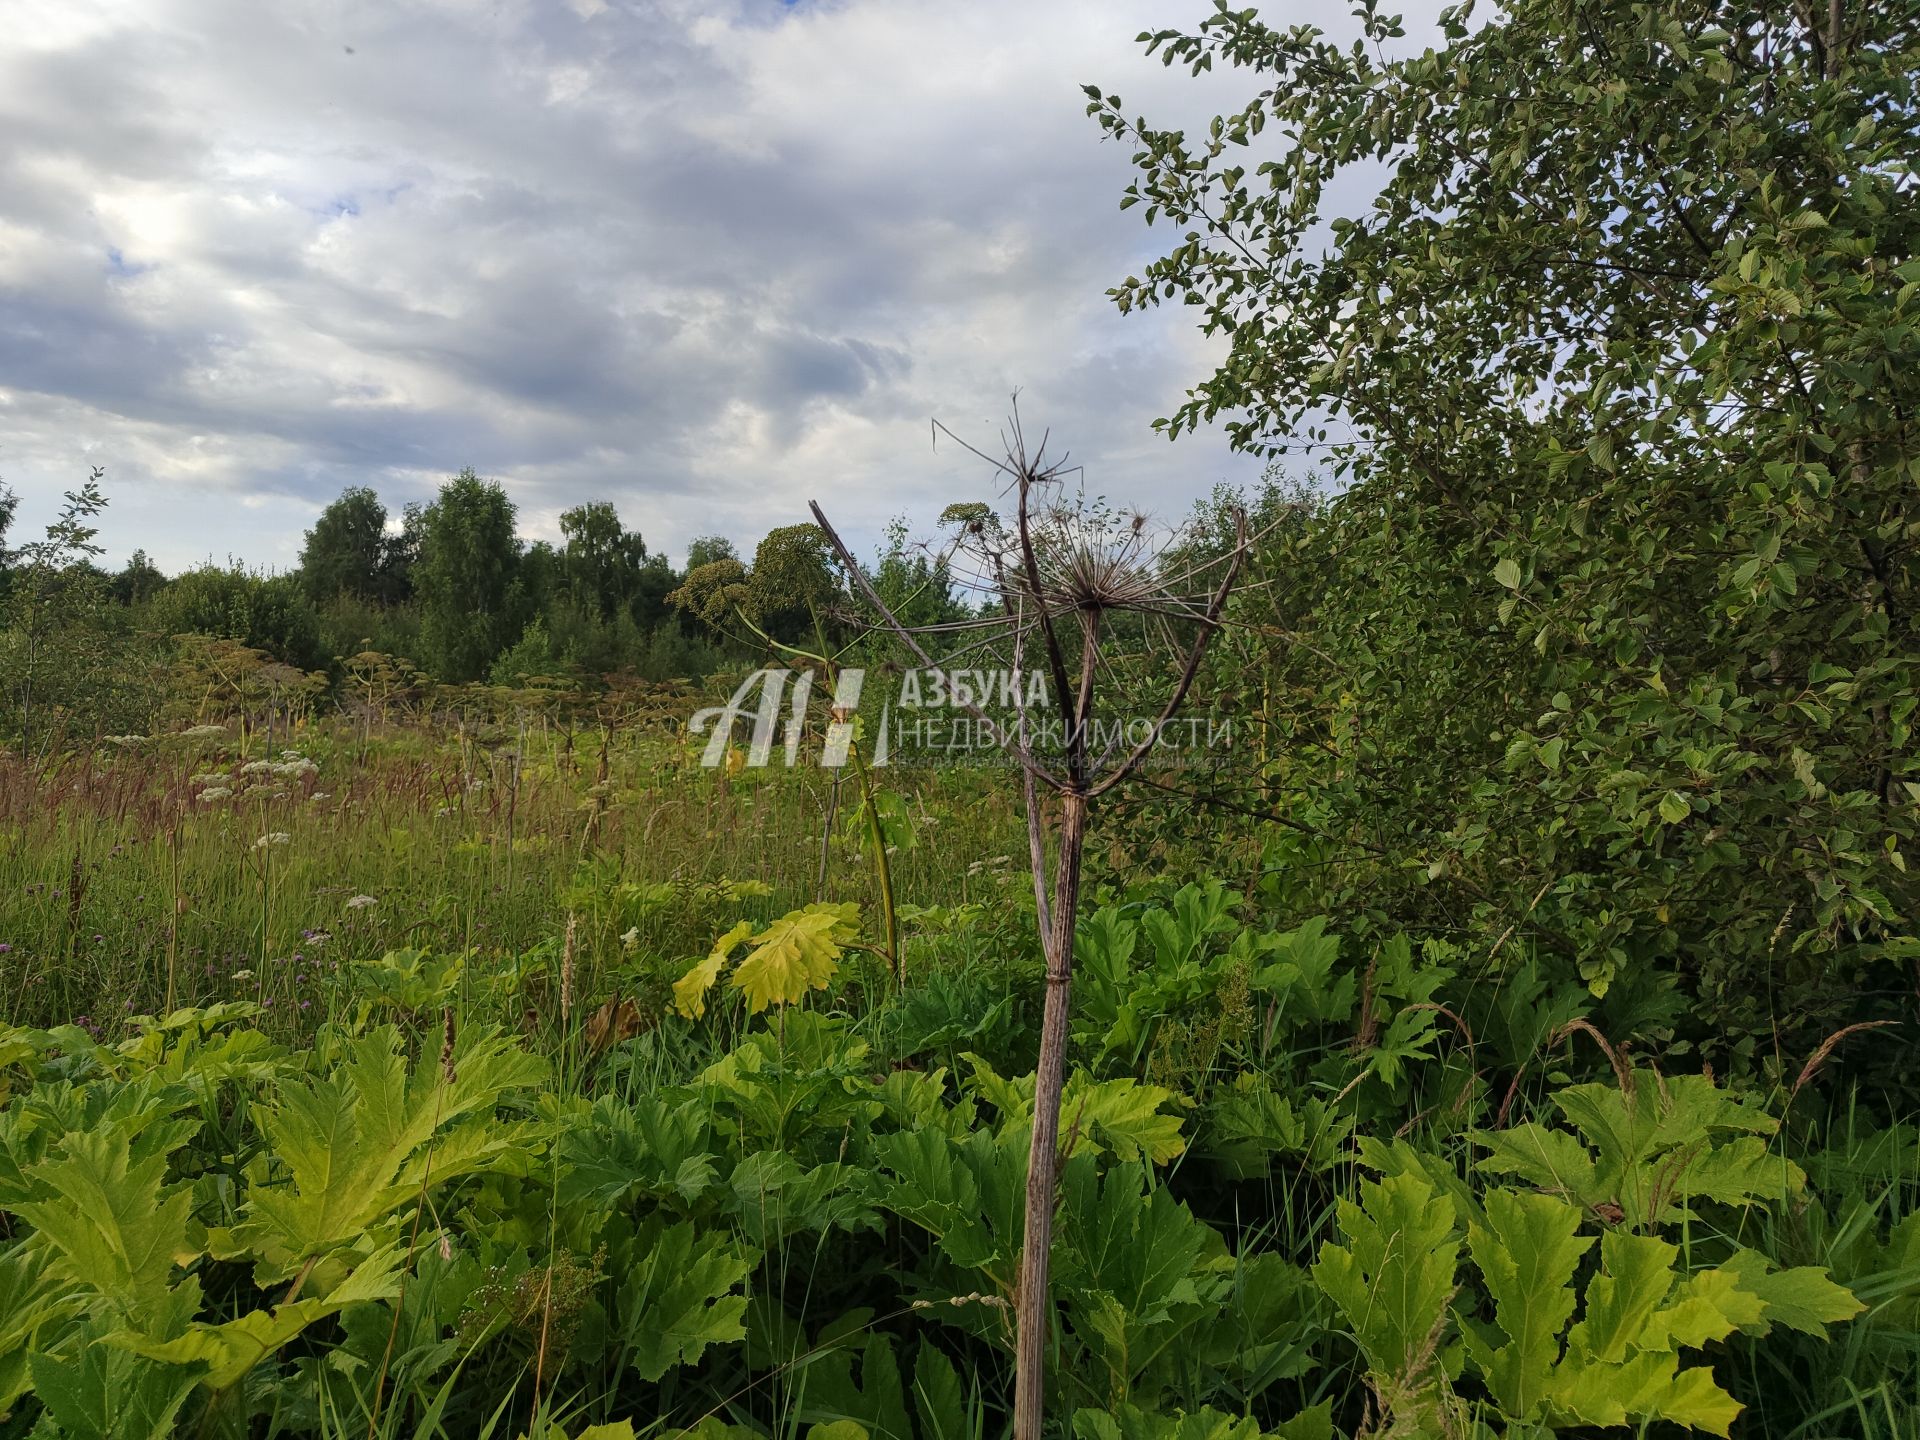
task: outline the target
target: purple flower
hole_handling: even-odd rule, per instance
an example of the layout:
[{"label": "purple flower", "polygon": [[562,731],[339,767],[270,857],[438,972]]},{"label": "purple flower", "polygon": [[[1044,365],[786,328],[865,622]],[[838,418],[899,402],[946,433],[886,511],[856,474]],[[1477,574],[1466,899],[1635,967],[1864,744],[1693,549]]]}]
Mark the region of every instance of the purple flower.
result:
[{"label": "purple flower", "polygon": [[0,942],[0,954],[10,953],[13,947],[10,943]]}]

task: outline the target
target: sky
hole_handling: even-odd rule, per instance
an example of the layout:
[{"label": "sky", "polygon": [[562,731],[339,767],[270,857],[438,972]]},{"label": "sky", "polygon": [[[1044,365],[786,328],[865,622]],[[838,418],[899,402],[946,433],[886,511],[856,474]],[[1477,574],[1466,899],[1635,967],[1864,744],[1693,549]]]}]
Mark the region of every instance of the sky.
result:
[{"label": "sky", "polygon": [[[692,536],[719,533],[748,548],[771,527],[802,521],[813,498],[866,550],[897,514],[923,532],[947,502],[993,497],[993,475],[954,445],[931,445],[932,419],[989,448],[1016,388],[1023,416],[1084,464],[1087,489],[1174,519],[1218,482],[1249,483],[1260,467],[1205,430],[1171,445],[1150,430],[1221,355],[1182,306],[1122,318],[1103,293],[1174,239],[1116,207],[1132,167],[1087,115],[1080,84],[1097,83],[1157,123],[1197,124],[1244,99],[1250,77],[1169,71],[1134,42],[1141,29],[1192,25],[1211,5],[1183,0],[709,0],[0,0],[0,475],[23,499],[12,540],[37,534],[92,465],[105,467],[107,564],[140,547],[169,572],[209,560],[288,569],[314,516],[347,485],[371,485],[395,514],[465,465],[506,485],[526,538],[557,538],[560,511],[599,497],[676,560]],[[1353,26],[1296,0],[1265,7],[1272,22]]]}]

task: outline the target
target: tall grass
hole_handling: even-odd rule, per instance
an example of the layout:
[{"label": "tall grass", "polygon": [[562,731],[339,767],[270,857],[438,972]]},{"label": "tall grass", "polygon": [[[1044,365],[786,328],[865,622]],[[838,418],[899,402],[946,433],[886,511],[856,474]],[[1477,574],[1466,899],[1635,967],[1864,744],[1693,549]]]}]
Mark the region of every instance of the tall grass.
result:
[{"label": "tall grass", "polygon": [[[474,953],[480,967],[503,965],[563,933],[570,882],[583,870],[636,883],[758,880],[772,891],[717,920],[775,915],[825,895],[874,905],[874,873],[821,772],[703,770],[675,742],[644,734],[608,736],[606,776],[558,732],[537,730],[491,744],[414,728],[369,738],[357,729],[313,725],[296,732],[283,758],[245,760],[231,736],[177,737],[126,750],[70,755],[47,770],[0,759],[0,1005],[14,1022],[110,1027],[130,1014],[235,999],[258,1000],[276,1027],[298,1028],[331,997],[330,978],[343,964],[403,947]],[[1024,843],[1013,809],[980,778],[901,770],[876,776],[905,800],[890,873],[902,904],[946,907],[974,899]],[[581,930],[577,963],[590,987],[634,955],[606,926]],[[638,947],[702,946],[682,911],[642,929]]]}]

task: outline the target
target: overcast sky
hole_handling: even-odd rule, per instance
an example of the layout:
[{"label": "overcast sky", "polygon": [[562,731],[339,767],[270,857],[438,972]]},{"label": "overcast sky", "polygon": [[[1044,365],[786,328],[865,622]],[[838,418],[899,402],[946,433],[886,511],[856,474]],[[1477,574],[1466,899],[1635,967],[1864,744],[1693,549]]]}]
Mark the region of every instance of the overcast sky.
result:
[{"label": "overcast sky", "polygon": [[[0,0],[0,475],[24,500],[14,537],[38,531],[91,464],[107,467],[109,562],[142,545],[169,571],[210,558],[288,567],[318,509],[348,484],[372,485],[394,512],[466,464],[507,484],[528,537],[554,537],[561,509],[600,497],[676,559],[692,535],[719,532],[747,545],[818,498],[869,546],[894,513],[925,525],[946,502],[990,493],[980,462],[928,443],[931,416],[986,444],[1011,391],[1086,463],[1088,488],[1174,516],[1218,481],[1249,481],[1258,467],[1206,432],[1169,446],[1149,429],[1212,364],[1186,309],[1120,318],[1103,292],[1171,238],[1115,208],[1131,167],[1085,115],[1080,83],[1099,83],[1157,121],[1200,122],[1248,88],[1247,76],[1192,78],[1142,57],[1138,30],[1191,23],[1211,6],[1186,0],[871,0],[661,4],[606,0]],[[1272,20],[1329,22],[1323,5],[1269,5]]]}]

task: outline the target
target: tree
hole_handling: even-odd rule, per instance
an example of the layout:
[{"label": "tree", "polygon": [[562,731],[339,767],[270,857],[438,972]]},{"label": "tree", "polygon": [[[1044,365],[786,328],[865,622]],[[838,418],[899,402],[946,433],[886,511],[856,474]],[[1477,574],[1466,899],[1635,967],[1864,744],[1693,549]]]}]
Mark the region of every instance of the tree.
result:
[{"label": "tree", "polygon": [[[1179,229],[1173,248],[1111,292],[1122,311],[1179,299],[1231,343],[1227,358],[1160,427],[1174,437],[1218,416],[1241,448],[1321,456],[1344,493],[1326,515],[1266,555],[1272,588],[1247,596],[1276,640],[1265,660],[1291,765],[1262,801],[1313,832],[1345,868],[1354,907],[1447,917],[1565,958],[1596,992],[1674,969],[1689,977],[1716,1045],[1869,1003],[1838,979],[1911,953],[1916,772],[1909,731],[1920,674],[1914,619],[1920,468],[1920,212],[1907,193],[1920,124],[1913,96],[1920,32],[1909,6],[1779,7],[1518,0],[1475,30],[1461,8],[1441,16],[1441,47],[1402,61],[1376,58],[1400,27],[1362,4],[1366,43],[1342,49],[1309,28],[1278,30],[1224,4],[1195,31],[1142,37],[1170,64],[1248,68],[1260,94],[1196,139],[1125,115],[1120,98],[1089,87],[1090,112],[1135,154],[1140,173],[1120,202]],[[1331,187],[1355,166],[1383,179],[1371,208],[1332,207]]]},{"label": "tree", "polygon": [[385,537],[380,562],[380,599],[391,604],[403,603],[413,597],[413,570],[419,558],[424,520],[424,507],[416,501],[404,506],[400,529]]},{"label": "tree", "polygon": [[562,551],[562,571],[570,599],[578,606],[596,612],[602,621],[610,621],[618,611],[628,606],[636,592],[639,574],[648,559],[647,547],[639,532],[625,530],[612,503],[596,501],[563,512],[559,521],[565,544]]},{"label": "tree", "polygon": [[170,635],[192,634],[236,641],[304,671],[320,667],[327,658],[319,641],[318,617],[300,581],[292,576],[260,576],[241,569],[206,565],[179,576],[157,595],[152,606],[152,622]]},{"label": "tree", "polygon": [[[16,691],[22,750],[30,753],[38,706],[45,706],[50,678],[65,680],[69,691],[99,664],[103,647],[86,642],[92,619],[104,600],[104,585],[91,560],[102,552],[93,520],[105,510],[107,502],[101,488],[105,470],[96,466],[79,489],[66,492],[62,509],[42,540],[22,546],[14,557],[15,570],[8,592],[9,648],[5,667]],[[11,520],[14,502],[9,492],[4,518]]]},{"label": "tree", "polygon": [[17,511],[18,496],[9,486],[0,482],[0,600],[4,600],[7,592],[10,573],[12,568],[12,557],[5,544],[7,532]]},{"label": "tree", "polygon": [[126,565],[112,580],[112,589],[115,600],[122,605],[134,606],[143,604],[150,600],[166,586],[168,577],[154,565],[144,549],[136,549],[130,557]]},{"label": "tree", "polygon": [[520,619],[512,604],[520,547],[514,533],[515,508],[499,484],[482,480],[469,467],[443,486],[436,501],[421,514],[419,557],[412,570],[413,586],[421,606],[422,639],[429,668],[442,680],[458,682],[483,678],[495,656],[520,633]]},{"label": "tree", "polygon": [[876,594],[894,616],[911,628],[922,628],[962,619],[967,612],[954,593],[948,557],[932,555],[924,546],[911,546],[906,519],[897,517],[886,529],[885,542],[871,575]]},{"label": "tree", "polygon": [[688,573],[720,560],[739,558],[731,540],[719,536],[704,536],[693,539],[688,546],[684,569]]},{"label": "tree", "polygon": [[351,487],[325,508],[311,530],[307,530],[299,570],[305,589],[317,604],[345,595],[363,599],[383,598],[387,511],[371,488]]}]

